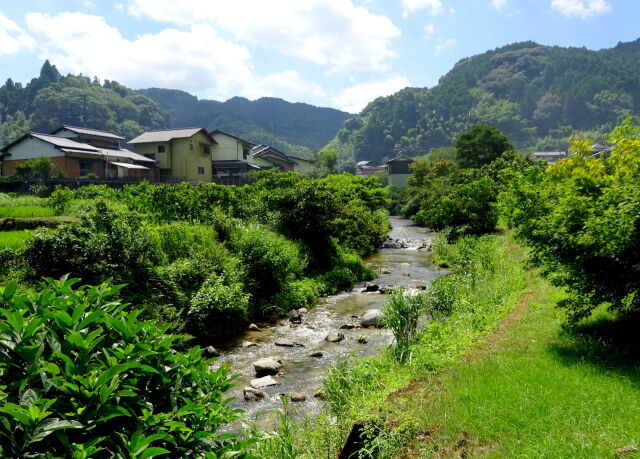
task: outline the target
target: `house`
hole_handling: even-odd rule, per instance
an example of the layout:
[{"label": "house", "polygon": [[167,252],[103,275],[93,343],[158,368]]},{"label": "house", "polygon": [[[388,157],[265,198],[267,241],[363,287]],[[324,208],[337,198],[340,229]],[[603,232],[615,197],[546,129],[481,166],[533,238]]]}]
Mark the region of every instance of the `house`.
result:
[{"label": "house", "polygon": [[389,185],[396,187],[406,187],[407,185],[409,176],[411,172],[409,167],[413,160],[412,158],[402,154],[387,161],[385,164],[387,168],[389,177]]},{"label": "house", "polygon": [[210,135],[216,140],[212,159],[213,181],[218,184],[231,185],[240,185],[247,183],[251,171],[276,168],[282,171],[293,171],[305,174],[310,172],[315,166],[314,161],[289,155],[273,147],[266,145],[258,145],[236,136],[220,130],[213,130]]},{"label": "house", "polygon": [[94,176],[101,179],[118,179],[127,180],[154,179],[156,161],[120,147],[120,142],[123,138],[107,132],[69,126],[62,126],[50,134],[44,134],[33,132],[29,132],[0,150],[3,156],[2,175],[8,176],[15,173],[17,164],[36,158],[43,157],[50,158],[55,168],[63,173],[69,178],[78,178]]},{"label": "house", "polygon": [[534,159],[544,160],[550,164],[552,164],[562,159],[567,157],[568,155],[566,151],[541,151],[539,152],[534,152],[530,155],[532,155]]},{"label": "house", "polygon": [[212,151],[217,142],[205,129],[197,128],[186,128],[148,131],[129,141],[136,153],[157,161],[161,180],[199,182],[212,182]]},{"label": "house", "polygon": [[374,161],[360,161],[356,163],[356,171],[355,175],[357,176],[366,177],[374,175],[380,171],[384,171],[388,168],[384,165],[380,165]]},{"label": "house", "polygon": [[214,130],[209,134],[216,140],[216,145],[212,159],[212,164],[213,182],[225,185],[240,185],[247,182],[250,172],[254,170],[259,170],[262,168],[254,162],[251,157],[251,151],[256,145],[256,144],[220,130]]}]

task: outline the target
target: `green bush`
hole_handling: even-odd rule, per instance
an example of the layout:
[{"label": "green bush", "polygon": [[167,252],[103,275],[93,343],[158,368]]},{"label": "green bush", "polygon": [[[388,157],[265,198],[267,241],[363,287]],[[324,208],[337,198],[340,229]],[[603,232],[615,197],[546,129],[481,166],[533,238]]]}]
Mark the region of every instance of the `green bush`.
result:
[{"label": "green bush", "polygon": [[491,179],[485,177],[467,184],[460,184],[452,186],[450,192],[436,201],[424,201],[422,209],[415,215],[414,220],[419,224],[437,231],[448,228],[451,230],[450,234],[453,238],[468,234],[484,234],[494,230],[498,220],[497,201],[497,192]]},{"label": "green bush", "polygon": [[267,302],[275,294],[281,291],[282,287],[289,282],[297,278],[302,274],[305,264],[301,256],[299,246],[295,243],[278,234],[260,226],[246,226],[239,228],[239,234],[229,242],[231,249],[238,257],[245,272],[244,281],[248,291],[252,296],[254,303],[258,304],[263,301]]},{"label": "green bush", "polygon": [[188,331],[195,336],[202,342],[211,341],[215,343],[219,343],[235,336],[247,327],[249,314],[248,308],[250,296],[243,291],[243,285],[237,279],[237,275],[227,272],[224,276],[212,275],[204,283],[191,300],[188,315]]},{"label": "green bush", "polygon": [[119,282],[130,282],[144,277],[153,266],[162,263],[162,253],[158,246],[158,242],[146,228],[141,225],[139,219],[110,210],[104,201],[97,201],[94,212],[85,217],[80,224],[66,224],[57,229],[36,231],[31,239],[27,240],[24,255],[36,278],[45,276],[60,277],[68,273],[82,278],[86,283],[97,283],[112,278]]},{"label": "green bush", "polygon": [[175,457],[219,457],[226,452],[238,451],[241,447],[233,435],[217,435],[216,430],[237,418],[237,413],[222,396],[232,385],[225,366],[213,371],[209,361],[203,359],[199,347],[182,354],[171,349],[178,337],[164,334],[164,329],[151,322],[139,321],[137,312],[131,312],[114,297],[120,288],[107,285],[72,287],[77,281],[63,278],[59,281],[48,279],[39,292],[16,293],[17,284],[10,284],[0,291],[0,332],[3,342],[0,353],[0,455],[7,457],[128,457],[148,458],[166,454]]},{"label": "green bush", "polygon": [[283,285],[281,291],[273,296],[272,300],[272,304],[278,307],[282,311],[288,311],[312,305],[316,302],[320,295],[320,290],[318,285],[311,279],[300,279],[302,280],[290,281]]},{"label": "green bush", "polygon": [[413,295],[403,290],[405,289],[398,289],[387,297],[387,301],[382,310],[385,325],[389,327],[392,331],[396,342],[394,353],[397,359],[402,362],[407,358],[410,350],[410,346],[416,342],[418,333],[418,326],[419,320],[425,308],[425,301],[423,295]]}]

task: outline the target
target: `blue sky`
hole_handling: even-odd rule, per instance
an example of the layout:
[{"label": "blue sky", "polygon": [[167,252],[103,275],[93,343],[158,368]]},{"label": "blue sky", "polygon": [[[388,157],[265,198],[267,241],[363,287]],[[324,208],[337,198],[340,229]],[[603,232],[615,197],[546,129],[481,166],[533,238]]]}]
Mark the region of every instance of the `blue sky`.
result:
[{"label": "blue sky", "polygon": [[48,58],[62,72],[114,80],[133,88],[161,87],[184,90],[203,98],[222,100],[238,95],[253,99],[263,96],[281,97],[290,101],[338,108],[356,113],[377,96],[387,95],[407,86],[432,86],[460,59],[517,41],[532,40],[545,45],[573,46],[600,49],[640,38],[640,5],[638,0],[235,0],[228,1],[206,0],[40,0],[28,1],[0,0],[0,83],[9,78],[25,84],[38,73],[43,61]]}]

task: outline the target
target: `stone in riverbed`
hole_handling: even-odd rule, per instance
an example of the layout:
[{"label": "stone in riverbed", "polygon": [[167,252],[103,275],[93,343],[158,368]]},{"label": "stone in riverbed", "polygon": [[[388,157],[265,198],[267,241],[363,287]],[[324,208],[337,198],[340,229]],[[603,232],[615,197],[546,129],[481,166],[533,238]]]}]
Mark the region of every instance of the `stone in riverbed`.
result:
[{"label": "stone in riverbed", "polygon": [[353,329],[357,327],[355,324],[353,324],[347,323],[349,324],[344,324],[340,326],[340,329],[346,329],[348,330]]},{"label": "stone in riverbed", "polygon": [[277,340],[276,340],[274,344],[277,346],[284,347],[294,347],[295,345],[296,344],[292,341],[288,339],[283,339],[285,338]]},{"label": "stone in riverbed", "polygon": [[360,323],[362,327],[378,327],[382,326],[382,321],[383,317],[380,309],[373,309],[367,311],[363,316]]},{"label": "stone in riverbed", "polygon": [[253,323],[251,323],[248,328],[249,331],[261,331],[260,327],[257,325]]},{"label": "stone in riverbed", "polygon": [[252,379],[250,383],[250,386],[256,389],[261,389],[265,387],[272,386],[279,384],[279,383],[276,379],[269,375],[260,378]]},{"label": "stone in riverbed", "polygon": [[289,399],[293,402],[297,403],[306,401],[306,395],[302,393],[298,392],[291,392],[289,395]]},{"label": "stone in riverbed", "polygon": [[308,312],[308,309],[303,307],[304,308],[300,308],[297,310],[298,314],[304,314]]},{"label": "stone in riverbed", "polygon": [[375,292],[379,291],[379,286],[375,284],[365,284],[363,291],[364,292]]},{"label": "stone in riverbed", "polygon": [[243,391],[245,401],[257,401],[266,398],[266,393],[258,389],[251,387],[245,387]]},{"label": "stone in riverbed", "polygon": [[257,376],[273,375],[278,373],[282,367],[282,364],[279,358],[269,356],[271,357],[262,358],[252,363],[255,370]]},{"label": "stone in riverbed", "polygon": [[369,337],[368,336],[363,334],[358,336],[357,341],[360,344],[364,344],[368,343],[369,339]]},{"label": "stone in riverbed", "polygon": [[318,358],[322,358],[323,357],[323,353],[321,352],[315,352],[311,354],[310,353],[310,357]]},{"label": "stone in riverbed", "polygon": [[242,348],[258,347],[258,344],[254,342],[248,341],[243,341],[241,345]]},{"label": "stone in riverbed", "polygon": [[212,346],[207,346],[204,350],[205,355],[209,358],[212,357],[219,357],[220,355],[220,353]]},{"label": "stone in riverbed", "polygon": [[342,333],[334,332],[330,332],[325,338],[324,340],[330,342],[335,342],[333,343],[341,342],[345,337]]},{"label": "stone in riverbed", "polygon": [[393,272],[390,269],[386,268],[382,268],[380,271],[381,274],[390,274]]}]

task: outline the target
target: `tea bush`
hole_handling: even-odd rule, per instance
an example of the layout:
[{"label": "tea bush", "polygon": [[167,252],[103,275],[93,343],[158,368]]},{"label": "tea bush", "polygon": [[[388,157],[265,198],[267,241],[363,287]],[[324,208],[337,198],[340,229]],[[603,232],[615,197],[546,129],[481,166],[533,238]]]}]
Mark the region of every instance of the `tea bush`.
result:
[{"label": "tea bush", "polygon": [[171,348],[179,337],[164,334],[164,328],[138,319],[139,313],[118,302],[115,296],[121,287],[107,285],[74,287],[78,280],[63,278],[59,281],[47,279],[37,292],[16,293],[17,284],[13,283],[0,290],[0,334],[3,344],[0,349],[0,454],[4,457],[127,457],[148,458],[166,454],[175,457],[219,457],[226,452],[231,457],[240,457],[241,445],[233,435],[216,433],[219,428],[237,419],[238,413],[229,406],[223,395],[232,385],[225,366],[213,371],[197,347],[182,355]]}]

